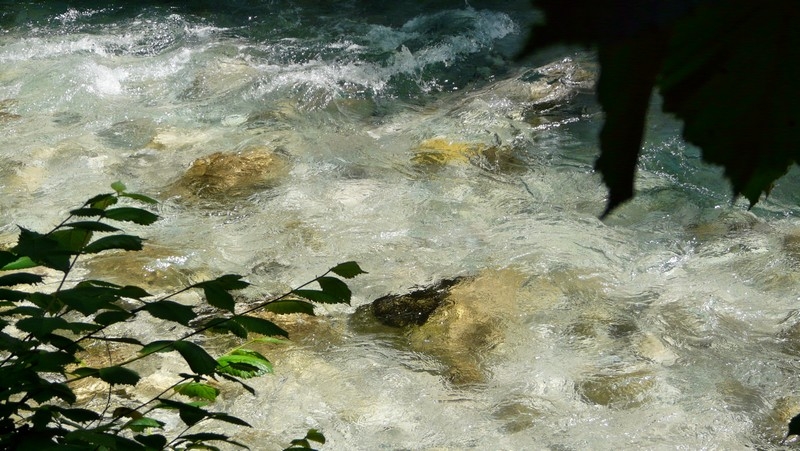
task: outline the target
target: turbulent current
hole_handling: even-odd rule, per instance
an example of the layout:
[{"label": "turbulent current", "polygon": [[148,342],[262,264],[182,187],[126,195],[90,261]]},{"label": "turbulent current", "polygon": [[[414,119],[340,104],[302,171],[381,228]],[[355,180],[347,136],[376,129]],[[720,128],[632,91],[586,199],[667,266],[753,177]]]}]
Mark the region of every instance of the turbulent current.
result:
[{"label": "turbulent current", "polygon": [[[224,9],[211,2],[98,2],[77,9],[58,2],[0,2],[0,245],[13,243],[18,225],[45,232],[86,199],[120,179],[132,190],[159,198],[159,223],[132,231],[149,239],[142,254],[87,259],[80,273],[163,290],[227,273],[241,274],[254,285],[244,293],[242,303],[284,292],[345,261],[356,260],[368,273],[349,282],[354,294],[351,306],[318,306],[316,317],[290,319],[291,344],[259,347],[275,364],[275,374],[248,381],[258,394],[227,386],[215,406],[247,420],[253,429],[211,425],[254,449],[277,449],[315,427],[329,439],[322,449],[458,450],[463,449],[762,449],[782,446],[788,420],[800,412],[799,353],[800,179],[794,170],[753,210],[734,200],[720,170],[700,162],[699,151],[681,141],[679,123],[660,113],[655,97],[637,179],[638,197],[601,222],[607,192],[593,169],[602,114],[592,95],[598,68],[590,51],[561,48],[521,62],[516,57],[536,16],[526,2],[328,2],[230,1]],[[452,291],[451,310],[432,317],[437,323],[399,331],[356,320],[357,307],[387,294],[401,294],[457,276],[469,280]],[[184,369],[173,355],[138,369],[148,377],[128,397],[157,393]],[[144,325],[137,330],[157,337],[168,332]],[[234,344],[207,340],[221,352]]]}]

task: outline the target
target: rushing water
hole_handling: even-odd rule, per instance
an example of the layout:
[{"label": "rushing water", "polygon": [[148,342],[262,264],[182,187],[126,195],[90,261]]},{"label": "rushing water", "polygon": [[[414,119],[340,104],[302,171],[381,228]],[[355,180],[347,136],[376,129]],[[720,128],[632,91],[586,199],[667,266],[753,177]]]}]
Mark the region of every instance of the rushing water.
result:
[{"label": "rushing water", "polygon": [[[252,381],[257,397],[231,389],[218,403],[255,426],[229,434],[256,449],[275,449],[314,426],[329,438],[325,449],[737,449],[779,447],[787,419],[800,411],[797,269],[800,265],[798,176],[794,171],[752,212],[734,202],[719,170],[700,163],[697,150],[682,143],[676,122],[652,112],[637,185],[639,197],[603,222],[597,219],[607,193],[592,168],[601,116],[587,86],[596,70],[590,54],[568,52],[523,63],[512,61],[534,16],[523,2],[425,2],[332,2],[288,1],[230,2],[226,10],[213,9],[210,2],[172,5],[127,1],[74,10],[60,3],[0,2],[0,239],[10,242],[18,224],[44,231],[76,205],[116,180],[161,199],[161,222],[141,231],[158,250],[145,265],[152,274],[173,271],[190,281],[212,274],[240,273],[254,284],[250,297],[282,292],[342,261],[356,260],[370,273],[353,280],[354,306],[318,308],[319,321],[298,328],[297,344],[285,350],[261,350],[274,358],[277,374]],[[474,350],[479,380],[459,384],[446,376],[453,358],[390,332],[358,329],[349,319],[356,307],[388,293],[400,293],[447,277],[478,274],[484,286],[475,288],[496,320],[491,349]],[[268,148],[282,163],[281,176],[250,189],[203,197],[175,184],[196,159],[218,152],[245,153]],[[178,366],[166,358],[147,382],[157,389]]]}]

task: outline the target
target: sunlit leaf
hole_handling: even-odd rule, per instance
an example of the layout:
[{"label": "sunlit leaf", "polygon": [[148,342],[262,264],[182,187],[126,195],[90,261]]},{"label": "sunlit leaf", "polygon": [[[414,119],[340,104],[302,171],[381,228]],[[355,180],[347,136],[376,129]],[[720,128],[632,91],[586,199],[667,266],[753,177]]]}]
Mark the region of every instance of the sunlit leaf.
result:
[{"label": "sunlit leaf", "polygon": [[227,374],[246,379],[263,375],[273,371],[271,363],[262,355],[255,351],[242,349],[238,349],[217,359],[219,365],[217,369],[218,372]]},{"label": "sunlit leaf", "polygon": [[139,418],[133,419],[127,422],[123,427],[131,430],[135,432],[144,432],[146,429],[151,428],[163,429],[165,423],[155,419],[147,417],[141,417]]},{"label": "sunlit leaf", "polygon": [[141,225],[149,225],[155,222],[159,217],[155,214],[146,210],[132,207],[120,207],[104,211],[104,217],[114,220],[132,222]]},{"label": "sunlit leaf", "polygon": [[111,184],[111,188],[117,193],[119,194],[125,192],[127,188],[126,187],[124,183],[120,181],[116,181]]},{"label": "sunlit leaf", "polygon": [[340,276],[349,279],[361,274],[366,274],[367,272],[362,270],[358,264],[353,261],[343,263],[339,264],[333,268],[331,268],[331,271]]},{"label": "sunlit leaf", "polygon": [[233,321],[235,321],[245,328],[247,331],[269,336],[279,335],[280,336],[288,337],[288,332],[287,332],[272,322],[261,318],[248,316],[238,316],[233,318]]},{"label": "sunlit leaf", "polygon": [[310,315],[314,315],[314,305],[307,302],[299,300],[281,300],[279,301],[271,302],[263,306],[264,310],[279,314],[284,314],[301,313]]},{"label": "sunlit leaf", "polygon": [[0,266],[0,270],[18,270],[31,268],[36,267],[41,265],[35,262],[29,257],[23,256],[1,267]]},{"label": "sunlit leaf", "polygon": [[137,251],[143,249],[142,239],[136,236],[119,234],[121,235],[113,235],[100,238],[87,245],[83,251],[88,254],[97,253],[107,250],[118,249],[128,251]]},{"label": "sunlit leaf", "polygon": [[0,251],[0,269],[3,269],[6,265],[15,261],[19,258],[18,257],[12,253],[5,251]]},{"label": "sunlit leaf", "polygon": [[15,273],[13,274],[9,274],[4,276],[0,276],[0,286],[12,286],[22,284],[30,285],[35,284],[42,283],[43,277],[39,275],[27,273]]},{"label": "sunlit leaf", "polygon": [[145,305],[142,309],[146,311],[154,317],[170,321],[176,322],[182,325],[188,326],[190,321],[194,319],[196,315],[192,308],[169,300],[163,300]]},{"label": "sunlit leaf", "polygon": [[219,394],[221,392],[216,388],[207,384],[195,382],[190,382],[177,385],[174,389],[177,393],[194,398],[203,399],[213,402]]}]

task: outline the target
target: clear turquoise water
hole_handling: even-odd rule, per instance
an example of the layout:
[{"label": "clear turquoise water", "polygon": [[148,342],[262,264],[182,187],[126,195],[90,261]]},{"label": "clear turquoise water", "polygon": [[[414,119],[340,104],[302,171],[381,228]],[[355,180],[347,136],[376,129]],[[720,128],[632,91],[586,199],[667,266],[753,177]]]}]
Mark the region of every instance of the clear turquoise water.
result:
[{"label": "clear turquoise water", "polygon": [[[238,272],[255,284],[254,295],[276,292],[302,282],[340,261],[357,260],[370,273],[353,281],[354,306],[319,310],[335,331],[333,344],[310,341],[276,361],[277,374],[253,383],[260,395],[232,395],[220,402],[256,427],[234,435],[255,448],[302,435],[310,427],[320,428],[330,440],[324,449],[731,449],[774,447],[784,437],[774,408],[798,392],[792,327],[797,320],[798,204],[796,172],[781,181],[770,198],[750,211],[732,197],[718,169],[700,164],[697,151],[680,141],[677,123],[653,111],[637,183],[639,196],[604,222],[597,220],[606,193],[592,167],[601,116],[588,91],[554,101],[550,109],[536,106],[520,87],[544,77],[533,69],[568,57],[587,72],[595,70],[590,53],[552,52],[524,62],[512,61],[532,19],[523,2],[468,2],[393,3],[341,2],[331,7],[303,1],[237,2],[218,9],[210,2],[159,4],[131,2],[73,8],[58,2],[0,3],[0,110],[9,114],[0,123],[0,238],[11,240],[18,224],[38,230],[52,226],[66,210],[118,180],[162,199],[162,221],[141,233],[174,253],[159,263],[211,274]],[[356,305],[438,279],[507,267],[523,272],[533,288],[522,299],[496,349],[486,355],[487,382],[460,388],[447,382],[435,357],[395,346],[383,339],[351,330],[346,320]],[[291,168],[279,185],[219,204],[188,204],[170,195],[168,187],[196,159],[217,151],[234,152],[254,146],[283,149]],[[415,152],[426,139],[436,139],[507,148],[514,164],[499,170],[479,158],[428,169],[414,163]],[[625,375],[646,387],[636,404],[604,405],[585,396],[587,381]],[[554,288],[559,296],[544,306]]]}]

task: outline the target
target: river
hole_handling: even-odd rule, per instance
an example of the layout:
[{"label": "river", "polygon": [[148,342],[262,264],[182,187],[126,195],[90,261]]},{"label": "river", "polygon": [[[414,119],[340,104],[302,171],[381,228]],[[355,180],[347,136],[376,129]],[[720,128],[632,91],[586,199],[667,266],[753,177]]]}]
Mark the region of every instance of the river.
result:
[{"label": "river", "polygon": [[[762,449],[778,447],[790,417],[800,412],[797,356],[800,351],[797,280],[800,265],[799,178],[795,170],[779,182],[771,196],[748,211],[743,201],[734,201],[720,169],[701,163],[698,150],[680,140],[680,124],[660,112],[654,97],[637,182],[638,196],[603,221],[599,220],[607,193],[593,167],[602,115],[590,89],[598,71],[590,50],[556,49],[524,62],[513,59],[537,17],[523,1],[497,2],[326,2],[282,1],[230,1],[225,9],[208,2],[92,2],[76,8],[60,2],[0,2],[0,243],[11,243],[19,225],[43,232],[59,222],[68,210],[120,179],[132,190],[159,198],[160,222],[139,231],[155,250],[138,264],[156,288],[163,276],[191,282],[226,273],[242,274],[253,285],[245,294],[252,300],[283,292],[344,261],[356,260],[368,273],[351,280],[352,306],[318,306],[316,321],[296,327],[296,343],[283,350],[262,349],[275,362],[275,374],[249,381],[258,395],[232,389],[217,404],[255,427],[225,431],[254,449],[277,449],[315,427],[328,437],[324,449],[458,450],[463,449]],[[490,344],[465,359],[478,375],[466,382],[447,376],[464,364],[454,342],[428,346],[435,338],[354,327],[351,317],[356,308],[388,293],[402,293],[455,276],[476,276],[472,294],[485,301],[477,313],[491,319]],[[212,163],[216,153],[247,156],[239,172],[211,175],[235,179],[208,187],[183,175]],[[156,386],[179,368],[168,357],[154,363],[146,383]],[[464,314],[462,328],[476,331],[481,320]],[[81,267],[82,274],[102,273],[102,263]],[[111,278],[129,270],[105,269]]]}]

